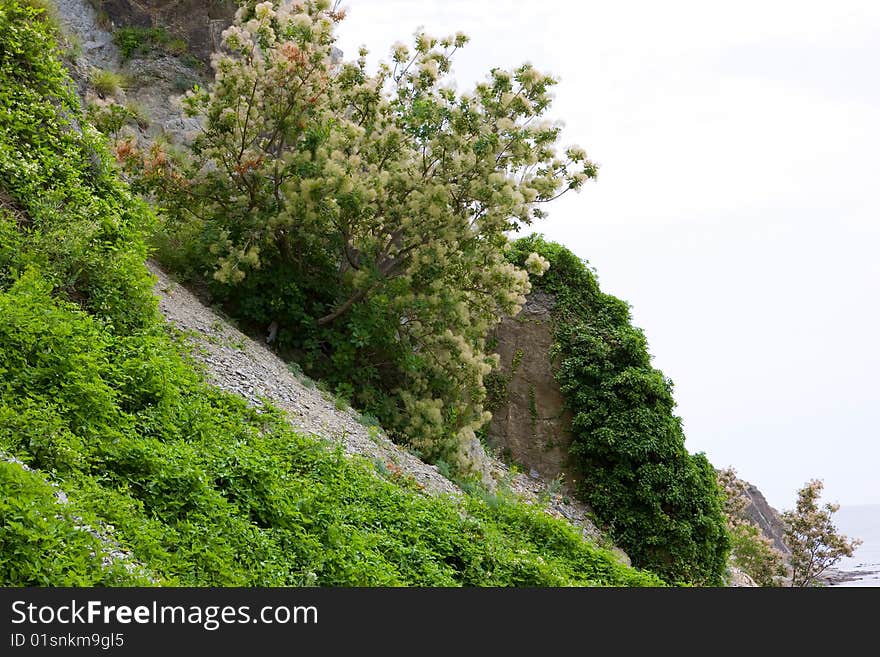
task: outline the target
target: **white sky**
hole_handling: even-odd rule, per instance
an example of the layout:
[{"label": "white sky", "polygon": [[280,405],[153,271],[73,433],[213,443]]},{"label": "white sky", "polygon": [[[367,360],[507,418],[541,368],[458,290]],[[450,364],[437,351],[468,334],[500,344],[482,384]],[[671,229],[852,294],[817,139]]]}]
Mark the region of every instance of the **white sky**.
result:
[{"label": "white sky", "polygon": [[511,68],[527,61],[560,78],[551,115],[564,121],[563,143],[579,143],[601,167],[598,181],[550,206],[550,218],[532,227],[573,250],[596,268],[603,289],[631,303],[635,324],[645,330],[656,366],[672,379],[690,451],[704,451],[716,467],[734,466],[742,477],[758,485],[776,508],[792,508],[796,490],[812,477],[825,480],[825,499],[846,504],[879,503],[880,349],[877,341],[880,291],[880,165],[880,2],[855,0],[706,2],[702,0],[549,2],[449,0],[348,0],[349,17],[341,24],[339,46],[351,58],[362,43],[370,49],[372,60],[387,59],[392,42],[408,42],[419,25],[437,37],[463,30],[473,41],[457,55],[454,72],[460,89],[469,88],[492,67]]}]

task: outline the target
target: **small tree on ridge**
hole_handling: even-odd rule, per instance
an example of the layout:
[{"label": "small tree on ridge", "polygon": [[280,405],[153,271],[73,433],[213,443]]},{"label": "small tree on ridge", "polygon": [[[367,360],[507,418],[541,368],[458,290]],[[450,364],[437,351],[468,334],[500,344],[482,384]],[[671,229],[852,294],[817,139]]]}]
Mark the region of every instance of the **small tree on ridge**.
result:
[{"label": "small tree on ridge", "polygon": [[821,575],[842,558],[852,556],[856,547],[863,542],[859,539],[850,539],[838,532],[831,519],[831,515],[840,509],[838,504],[827,503],[820,507],[818,502],[824,485],[822,481],[813,479],[798,491],[798,498],[795,510],[783,512],[782,517],[786,524],[785,541],[791,551],[790,564],[792,569],[791,586],[804,587],[815,585]]}]

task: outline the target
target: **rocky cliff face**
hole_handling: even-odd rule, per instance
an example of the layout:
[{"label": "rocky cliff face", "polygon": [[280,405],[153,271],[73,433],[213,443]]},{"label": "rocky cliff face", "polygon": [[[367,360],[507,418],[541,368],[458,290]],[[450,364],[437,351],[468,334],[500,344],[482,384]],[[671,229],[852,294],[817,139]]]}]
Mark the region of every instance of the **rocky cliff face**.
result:
[{"label": "rocky cliff face", "polygon": [[191,53],[207,63],[211,55],[217,48],[220,32],[229,25],[238,6],[235,0],[95,0],[116,27],[123,26],[148,28],[163,27],[174,37],[185,40]]},{"label": "rocky cliff face", "polygon": [[[120,137],[134,136],[144,147],[159,136],[173,143],[189,142],[199,129],[198,120],[184,115],[179,103],[180,96],[194,84],[203,82],[204,73],[180,58],[161,52],[134,56],[124,61],[114,40],[113,27],[102,18],[103,8],[94,9],[98,0],[55,0],[58,4],[62,26],[66,33],[77,38],[81,47],[79,53],[66,62],[70,72],[86,105],[100,105],[112,102],[121,106],[136,108],[139,118],[136,125],[126,125],[121,132]],[[104,100],[96,94],[90,81],[92,74],[103,69],[121,74],[127,82],[125,89],[119,88],[111,98]]]},{"label": "rocky cliff face", "polygon": [[563,489],[572,491],[579,477],[576,467],[569,454],[571,439],[569,429],[571,418],[554,375],[550,352],[553,341],[552,296],[540,291],[531,293],[520,313],[515,317],[503,319],[491,337],[501,360],[501,373],[490,382],[492,419],[487,434],[489,444],[502,455],[525,467],[532,475],[551,480],[561,476]]},{"label": "rocky cliff face", "polygon": [[790,555],[790,551],[783,540],[785,529],[784,524],[779,514],[767,501],[759,489],[751,483],[743,481],[745,492],[749,500],[745,510],[747,515],[761,530],[766,537],[773,541],[774,547],[786,555]]}]

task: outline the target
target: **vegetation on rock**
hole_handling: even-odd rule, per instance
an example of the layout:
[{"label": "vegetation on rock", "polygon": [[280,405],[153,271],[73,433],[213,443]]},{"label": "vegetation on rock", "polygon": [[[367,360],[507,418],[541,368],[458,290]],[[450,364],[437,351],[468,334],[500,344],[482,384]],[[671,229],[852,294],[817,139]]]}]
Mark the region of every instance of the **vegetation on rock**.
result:
[{"label": "vegetation on rock", "polygon": [[114,31],[113,38],[124,60],[137,56],[142,56],[157,52],[181,56],[187,52],[187,43],[179,38],[174,38],[162,27],[149,28],[132,26],[118,28]]},{"label": "vegetation on rock", "polygon": [[534,252],[549,262],[549,269],[537,285],[556,296],[554,358],[558,361],[557,378],[572,414],[573,451],[583,474],[579,492],[609,530],[616,543],[626,550],[635,565],[655,571],[668,581],[716,585],[723,583],[729,549],[722,495],[712,466],[703,454],[688,454],[680,420],[673,412],[672,382],[651,365],[644,334],[631,324],[629,307],[621,300],[602,292],[594,275],[587,265],[562,245],[544,241],[539,235],[517,240],[507,255],[514,264],[525,264]]},{"label": "vegetation on rock", "polygon": [[600,292],[586,269],[543,241],[520,242],[510,255],[507,234],[543,216],[543,205],[597,174],[581,148],[557,149],[560,126],[544,121],[554,80],[527,64],[511,72],[496,69],[471,93],[457,93],[444,84],[455,52],[468,41],[462,34],[439,40],[419,32],[413,49],[396,45],[390,63],[369,74],[363,51],[355,62],[340,62],[333,48],[335,25],[344,17],[323,0],[247,3],[223,36],[225,49],[214,58],[214,83],[189,95],[187,109],[203,120],[203,131],[186,153],[157,148],[127,160],[143,187],[157,197],[164,210],[158,239],[164,262],[204,283],[233,316],[268,331],[283,352],[323,380],[433,462],[452,464],[465,473],[474,463],[475,434],[487,420],[485,378],[498,364],[486,347],[486,335],[503,315],[517,313],[534,278],[549,275],[548,290],[567,290],[557,343],[563,364],[558,375],[575,413],[575,452],[590,476],[582,493],[637,564],[655,570],[671,582],[721,583],[729,547],[714,470],[703,455],[688,455],[668,380],[650,366],[643,334],[630,326],[627,305]]}]

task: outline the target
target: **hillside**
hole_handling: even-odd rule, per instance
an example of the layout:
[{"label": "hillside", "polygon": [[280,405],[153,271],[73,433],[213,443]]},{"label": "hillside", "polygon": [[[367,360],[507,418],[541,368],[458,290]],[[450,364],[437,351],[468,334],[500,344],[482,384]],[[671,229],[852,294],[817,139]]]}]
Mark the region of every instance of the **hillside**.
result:
[{"label": "hillside", "polygon": [[[204,367],[209,381],[223,390],[239,395],[253,405],[260,405],[266,400],[284,411],[297,431],[318,436],[342,447],[347,454],[363,456],[385,468],[413,479],[421,489],[432,495],[449,494],[459,497],[465,495],[458,485],[439,472],[437,467],[424,462],[390,440],[374,419],[360,414],[303,374],[297,367],[286,364],[265,346],[241,332],[215,311],[205,306],[185,287],[176,283],[155,263],[149,263],[150,269],[157,277],[156,291],[160,310],[168,322],[186,335],[194,356]],[[589,518],[590,512],[587,506],[557,491],[551,491],[543,478],[519,473],[497,459],[488,459],[492,488],[509,492],[541,508],[551,516],[568,520],[581,529],[586,538],[600,542],[606,540]]]},{"label": "hillside", "polygon": [[[530,113],[544,112],[551,83],[526,66],[511,75],[532,87],[530,105],[474,128],[499,108],[511,78],[493,70],[493,92],[483,87],[482,110],[435,87],[430,75],[407,78],[389,115],[374,118],[376,134],[395,121],[418,147],[410,158],[389,132],[374,158],[380,168],[395,151],[400,158],[387,172],[361,168],[362,127],[351,122],[357,107],[365,121],[377,86],[357,64],[345,63],[329,32],[296,32],[299,46],[282,51],[288,76],[311,47],[314,66],[342,82],[323,108],[319,91],[301,108],[308,120],[252,128],[251,108],[242,111],[241,144],[291,130],[291,141],[261,151],[234,144],[227,154],[239,162],[226,168],[224,135],[231,124],[219,121],[240,96],[233,78],[214,80],[204,65],[233,14],[227,2],[209,17],[190,10],[194,3],[58,1],[59,14],[42,0],[2,0],[4,23],[0,254],[0,369],[6,384],[0,408],[0,454],[7,493],[0,552],[14,555],[2,577],[20,583],[236,585],[562,585],[755,585],[731,554],[715,473],[703,454],[689,454],[668,379],[652,366],[645,336],[632,324],[627,303],[603,292],[589,264],[537,235],[511,242],[504,234],[510,217],[544,216],[524,199],[550,200],[596,174],[580,148],[568,148],[574,172],[551,162],[553,131],[526,132]],[[765,534],[782,548],[780,519],[751,485],[747,511]],[[539,143],[548,163],[541,180],[517,188],[498,171],[529,169],[528,149]],[[428,186],[422,176],[444,167],[412,167],[427,152],[464,148]],[[494,229],[474,239],[472,209],[493,204]],[[313,2],[301,19],[323,26],[342,18]],[[415,56],[428,70],[445,56],[419,37]],[[521,122],[506,145],[475,136]],[[197,82],[204,89],[190,99],[202,114],[184,115],[180,95]],[[224,69],[251,75],[249,59],[229,55]],[[408,213],[434,223],[407,236]],[[268,76],[251,101],[283,89]],[[470,159],[487,162],[480,174],[453,168]],[[442,127],[456,124],[475,132],[462,140]],[[321,145],[348,139],[347,156]],[[357,175],[334,179],[344,161]],[[63,555],[56,564],[39,556],[44,549]],[[263,3],[263,25],[275,19],[269,3]],[[520,154],[498,168],[508,150]]]},{"label": "hillside", "polygon": [[[493,493],[474,486],[459,491],[434,468],[420,463],[313,390],[255,343],[246,340],[162,276],[163,309],[185,334],[168,330],[158,311],[145,240],[154,223],[151,210],[132,195],[111,164],[104,139],[88,124],[66,73],[56,58],[51,23],[28,3],[2,0],[0,11],[0,201],[0,368],[3,378],[0,418],[0,581],[5,585],[445,585],[657,585],[658,577],[630,567],[575,528],[498,487]],[[207,378],[192,357],[185,331],[200,333]],[[276,404],[254,404],[264,394]]]}]

